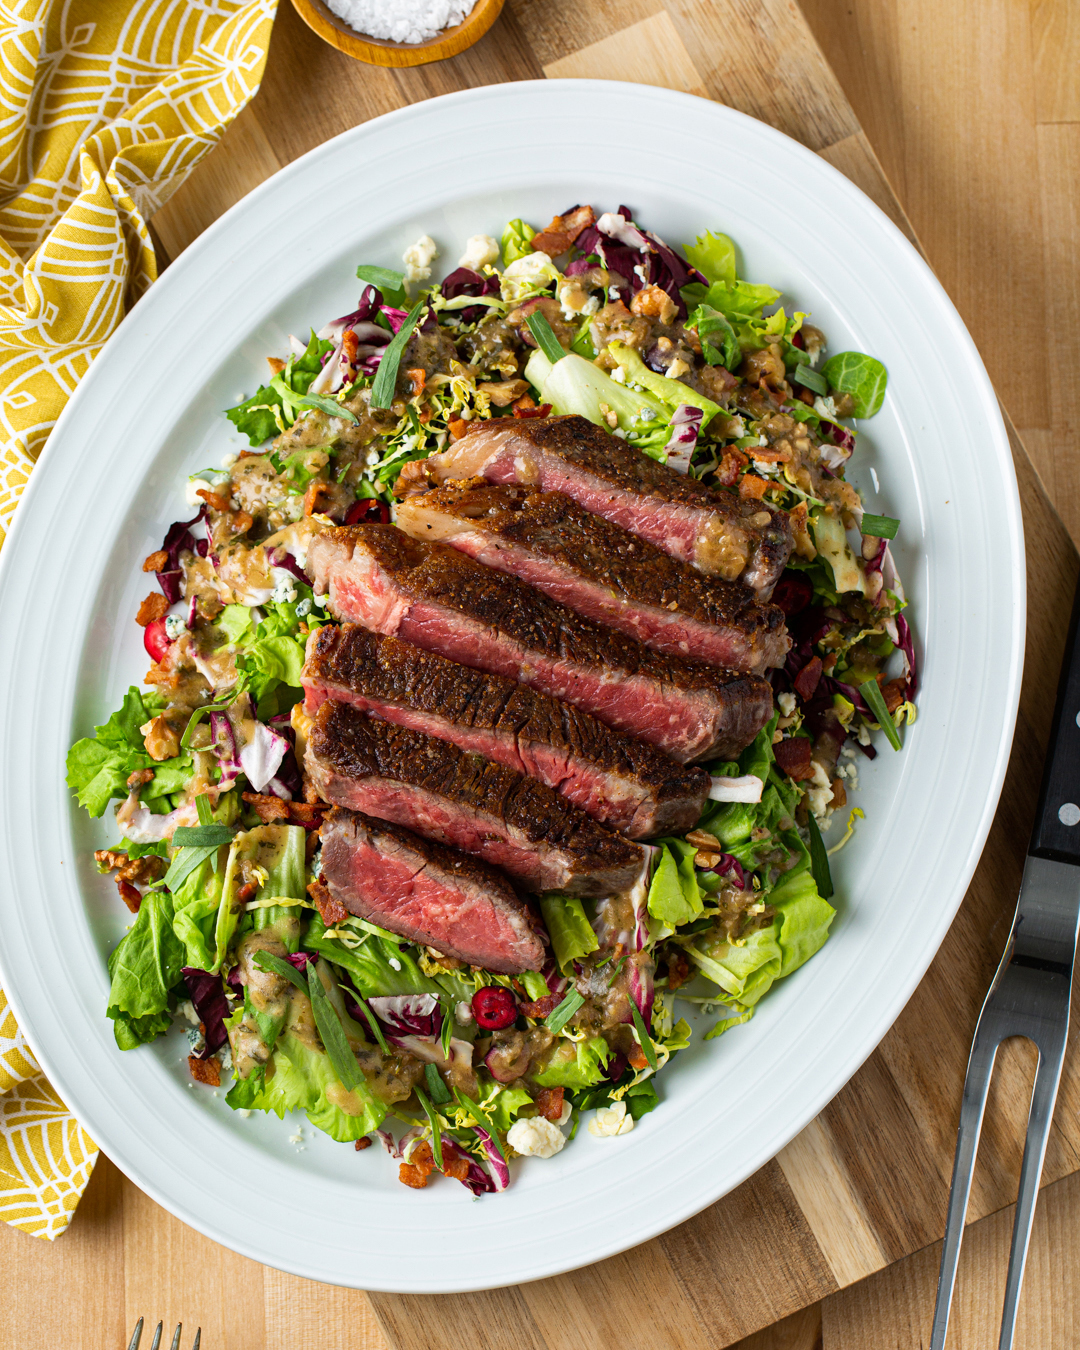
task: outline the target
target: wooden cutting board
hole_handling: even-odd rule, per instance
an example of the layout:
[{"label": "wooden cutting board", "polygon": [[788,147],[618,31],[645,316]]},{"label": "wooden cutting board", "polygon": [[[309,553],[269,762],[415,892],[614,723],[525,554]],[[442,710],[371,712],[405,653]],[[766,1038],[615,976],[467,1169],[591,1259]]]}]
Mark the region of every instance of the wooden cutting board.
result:
[{"label": "wooden cutting board", "polygon": [[[398,1350],[425,1350],[433,1344],[572,1350],[591,1344],[678,1350],[716,1350],[931,1243],[942,1231],[963,1072],[978,1009],[1007,935],[1030,827],[1077,566],[1077,555],[1006,415],[1024,512],[1029,570],[1027,663],[1014,749],[995,823],[970,891],[930,972],[881,1046],[817,1120],[769,1165],[703,1214],[643,1246],[581,1271],[512,1289],[460,1296],[369,1296],[389,1341]],[[209,162],[154,220],[165,251],[173,256],[234,200],[297,155],[357,122],[429,96],[495,81],[548,77],[616,78],[667,86],[724,102],[779,128],[817,152],[859,185],[914,239],[912,231],[849,104],[795,4],[778,0],[584,0],[511,0],[490,34],[471,51],[439,65],[392,72],[356,65],[317,41],[283,4],[262,92]],[[1013,1199],[1034,1059],[1015,1043],[1005,1046],[993,1090],[970,1217],[996,1212]],[[1043,1180],[1065,1177],[1080,1166],[1080,1067],[1068,1057]],[[318,92],[318,99],[296,99],[297,88]]]}]

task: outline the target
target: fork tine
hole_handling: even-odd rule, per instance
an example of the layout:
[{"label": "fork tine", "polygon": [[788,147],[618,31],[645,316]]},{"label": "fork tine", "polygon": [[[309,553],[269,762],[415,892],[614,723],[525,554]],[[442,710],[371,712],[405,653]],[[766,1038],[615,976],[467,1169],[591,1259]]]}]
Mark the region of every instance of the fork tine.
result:
[{"label": "fork tine", "polygon": [[153,1339],[151,1343],[150,1350],[159,1350],[163,1329],[163,1322],[159,1321],[154,1333]]},{"label": "fork tine", "polygon": [[178,1323],[172,1339],[170,1350],[179,1350],[182,1330],[182,1323]]},{"label": "fork tine", "polygon": [[140,1317],[134,1329],[131,1339],[129,1343],[128,1350],[138,1350],[144,1323],[144,1319]]},{"label": "fork tine", "polygon": [[948,1323],[975,1163],[992,1074],[1000,1042],[987,1034],[980,1035],[982,1017],[980,1013],[965,1078],[945,1233],[930,1346],[930,1350],[944,1350]]},{"label": "fork tine", "polygon": [[196,1332],[195,1339],[193,1343],[192,1350],[200,1350],[201,1342],[201,1326]]},{"label": "fork tine", "polygon": [[1059,1083],[1065,1046],[1063,1037],[1054,1054],[1048,1057],[1041,1052],[1033,1090],[1014,1221],[999,1343],[999,1350],[1012,1350],[1019,1296],[1025,1268],[1040,1180]]}]

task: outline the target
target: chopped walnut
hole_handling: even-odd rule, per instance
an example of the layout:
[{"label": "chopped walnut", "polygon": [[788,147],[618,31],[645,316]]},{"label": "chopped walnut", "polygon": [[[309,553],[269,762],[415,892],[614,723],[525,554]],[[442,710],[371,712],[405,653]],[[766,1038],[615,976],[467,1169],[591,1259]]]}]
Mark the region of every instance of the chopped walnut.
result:
[{"label": "chopped walnut", "polygon": [[136,622],[142,627],[146,627],[153,622],[164,617],[170,607],[167,599],[158,591],[147,596],[142,602],[136,615]]},{"label": "chopped walnut", "polygon": [[142,564],[142,570],[147,573],[154,572],[159,572],[165,570],[169,559],[168,551],[162,549],[149,554]]},{"label": "chopped walnut", "polygon": [[670,325],[676,314],[677,308],[667,291],[654,283],[642,288],[632,299],[630,309],[633,314],[656,318],[664,325]]},{"label": "chopped walnut", "polygon": [[159,714],[141,727],[140,732],[143,736],[147,753],[156,761],[163,761],[177,756],[180,751],[179,737],[164,715]]}]

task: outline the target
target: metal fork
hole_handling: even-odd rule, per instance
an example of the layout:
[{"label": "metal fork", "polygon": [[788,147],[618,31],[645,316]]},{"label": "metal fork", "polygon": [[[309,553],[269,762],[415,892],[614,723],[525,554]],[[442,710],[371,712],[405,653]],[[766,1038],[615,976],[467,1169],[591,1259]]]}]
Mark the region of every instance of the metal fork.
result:
[{"label": "metal fork", "polygon": [[1080,647],[1078,629],[1080,593],[1077,589],[1037,814],[1010,937],[978,1019],[965,1079],[930,1349],[943,1350],[979,1139],[995,1060],[1000,1042],[1015,1036],[1030,1038],[1039,1052],[1033,1089],[1017,1199],[998,1350],[1011,1350],[1041,1173],[1065,1054],[1080,908]]},{"label": "metal fork", "polygon": [[[132,1337],[129,1343],[128,1350],[139,1350],[140,1342],[144,1325],[144,1319],[140,1317],[133,1332]],[[159,1321],[155,1329],[149,1350],[159,1350],[163,1331],[163,1322]],[[171,1342],[170,1350],[180,1350],[180,1344],[182,1329],[182,1323],[178,1323]],[[197,1329],[191,1350],[200,1350],[201,1340],[201,1327]]]}]

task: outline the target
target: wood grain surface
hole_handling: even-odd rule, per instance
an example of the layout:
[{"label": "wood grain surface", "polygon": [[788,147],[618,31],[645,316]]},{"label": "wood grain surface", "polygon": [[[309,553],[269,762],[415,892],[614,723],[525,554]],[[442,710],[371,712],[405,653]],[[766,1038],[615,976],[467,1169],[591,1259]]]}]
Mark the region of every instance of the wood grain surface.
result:
[{"label": "wood grain surface", "polygon": [[[0,1310],[2,1340],[18,1347],[122,1345],[138,1314],[203,1325],[205,1350],[343,1345],[411,1350],[436,1344],[541,1350],[612,1344],[631,1350],[716,1350],[746,1337],[741,1350],[877,1349],[925,1344],[963,1071],[977,1010],[1008,930],[1032,813],[1077,562],[1070,536],[1048,503],[1046,484],[1075,537],[1080,535],[1078,373],[1071,336],[1080,320],[1080,272],[1076,260],[1080,106],[1075,77],[1080,32],[1070,0],[957,0],[943,23],[939,0],[807,0],[805,14],[786,0],[512,0],[478,45],[444,64],[392,71],[359,66],[323,43],[282,6],[261,93],[153,224],[164,255],[173,257],[235,200],[293,158],[347,127],[406,103],[467,86],[547,75],[634,79],[721,100],[785,130],[849,175],[922,244],[973,333],[1005,405],[1013,410],[1032,458],[1012,434],[1027,534],[1030,638],[1015,748],[995,824],[970,892],[932,968],[878,1051],[806,1132],[738,1190],[695,1219],[631,1252],[566,1276],[489,1294],[407,1298],[342,1291],[281,1275],[214,1246],[160,1210],[103,1159],[68,1235],[51,1247],[9,1229],[0,1232],[0,1271],[6,1288],[25,1291]],[[988,1345],[986,1305],[1000,1298],[1007,1210],[1014,1193],[1033,1059],[1016,1042],[1005,1047],[987,1119],[961,1279],[957,1345]],[[1047,1160],[1044,1193],[1018,1344],[1074,1346],[1075,1297],[1043,1310],[1037,1292],[1074,1277],[1059,1242],[1080,1202],[1080,1069],[1070,1052]]]}]

